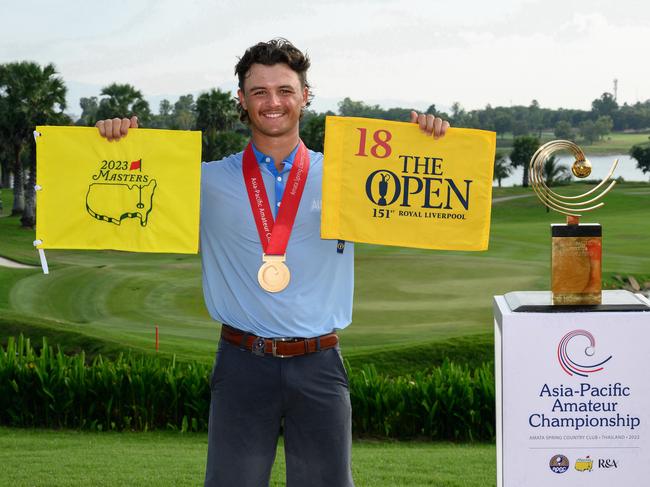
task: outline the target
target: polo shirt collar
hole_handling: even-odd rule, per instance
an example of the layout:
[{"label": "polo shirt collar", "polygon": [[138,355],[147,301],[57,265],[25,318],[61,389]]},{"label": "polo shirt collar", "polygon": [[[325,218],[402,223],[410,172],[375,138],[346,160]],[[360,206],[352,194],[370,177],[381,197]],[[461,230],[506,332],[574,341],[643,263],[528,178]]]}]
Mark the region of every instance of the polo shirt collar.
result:
[{"label": "polo shirt collar", "polygon": [[[278,173],[272,156],[265,154],[257,149],[254,143],[251,142],[252,149],[259,164],[267,167],[267,168],[272,174],[277,175]],[[282,173],[289,171],[292,167],[294,159],[298,149],[299,143],[292,151],[284,160],[284,167]]]}]

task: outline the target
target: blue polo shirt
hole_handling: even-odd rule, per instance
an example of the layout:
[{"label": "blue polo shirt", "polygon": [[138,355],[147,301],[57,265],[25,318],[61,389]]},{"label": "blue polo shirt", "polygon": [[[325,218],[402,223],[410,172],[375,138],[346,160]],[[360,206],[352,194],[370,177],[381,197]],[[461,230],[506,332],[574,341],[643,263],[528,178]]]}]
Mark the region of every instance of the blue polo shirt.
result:
[{"label": "blue polo shirt", "polygon": [[[242,175],[242,153],[235,154],[216,162],[202,163],[201,218],[200,232],[204,298],[206,306],[213,319],[259,336],[268,337],[313,337],[346,327],[351,321],[354,280],[354,249],[350,241],[346,243],[343,253],[337,252],[337,240],[324,240],[320,238],[323,155],[309,150],[310,168],[286,253],[286,263],[291,272],[291,280],[286,289],[277,293],[269,293],[261,288],[256,276],[262,263],[262,248]],[[273,159],[254,148],[269,199],[275,215],[280,204],[296,150],[289,155],[281,172],[276,171]]]}]

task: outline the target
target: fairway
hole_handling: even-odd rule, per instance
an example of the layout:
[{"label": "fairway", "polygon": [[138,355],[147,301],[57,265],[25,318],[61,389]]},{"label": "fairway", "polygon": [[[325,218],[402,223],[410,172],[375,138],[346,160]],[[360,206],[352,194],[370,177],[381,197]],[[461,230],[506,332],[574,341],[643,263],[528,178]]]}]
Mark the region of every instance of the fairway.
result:
[{"label": "fairway", "polygon": [[[342,347],[347,357],[353,358],[390,349],[424,345],[455,337],[492,333],[492,296],[515,290],[536,290],[548,288],[550,251],[549,223],[564,221],[560,215],[545,211],[530,189],[504,188],[494,192],[499,199],[493,206],[490,247],[487,252],[446,252],[363,245],[356,245],[356,270],[353,324],[341,332]],[[39,269],[0,269],[0,310],[23,323],[77,332],[113,345],[144,351],[153,351],[155,324],[160,327],[161,353],[174,354],[185,360],[212,361],[217,340],[218,325],[209,318],[203,304],[199,257],[195,255],[141,254],[106,251],[47,251],[52,273],[45,277]],[[585,217],[582,221],[597,221],[603,224],[603,272],[607,283],[613,274],[633,274],[642,278],[650,274],[650,259],[646,244],[650,231],[650,186],[643,184],[624,184],[616,187],[607,197],[605,207]],[[33,233],[19,228],[17,218],[0,218],[0,255],[25,263],[37,264],[37,254],[32,247]],[[575,185],[558,190],[565,193],[584,192],[588,185]]]},{"label": "fairway", "polygon": [[[9,468],[4,468],[2,483],[18,487],[37,486],[57,487],[88,486],[194,486],[202,484],[207,448],[207,434],[180,434],[176,432],[136,433],[98,433],[0,428],[0,462]],[[431,486],[442,487],[488,487],[496,485],[495,445],[409,442],[395,442],[359,440],[353,442],[352,465],[353,476],[357,487]],[[280,440],[270,486],[285,486],[283,445]]]},{"label": "fairway", "polygon": [[[648,143],[650,134],[646,131],[629,133],[623,132],[612,132],[604,136],[602,140],[596,141],[592,144],[588,144],[583,140],[578,140],[579,144],[587,156],[623,154],[628,154],[633,145]],[[512,133],[499,135],[497,139],[497,147],[499,151],[508,152],[512,151],[513,138]],[[550,131],[543,131],[540,139],[541,144],[558,138]]]}]

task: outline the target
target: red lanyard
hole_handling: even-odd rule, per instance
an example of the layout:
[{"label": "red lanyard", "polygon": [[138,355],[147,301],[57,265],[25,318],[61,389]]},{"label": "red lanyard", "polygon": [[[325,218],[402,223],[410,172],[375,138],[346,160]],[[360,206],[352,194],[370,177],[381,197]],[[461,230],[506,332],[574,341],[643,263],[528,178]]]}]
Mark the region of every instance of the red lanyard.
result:
[{"label": "red lanyard", "polygon": [[274,221],[258,162],[250,142],[244,151],[242,169],[251,207],[264,253],[272,255],[285,255],[289,239],[296,216],[308,174],[310,162],[309,155],[304,143],[300,141],[294,158],[294,162],[287,181],[280,208]]}]

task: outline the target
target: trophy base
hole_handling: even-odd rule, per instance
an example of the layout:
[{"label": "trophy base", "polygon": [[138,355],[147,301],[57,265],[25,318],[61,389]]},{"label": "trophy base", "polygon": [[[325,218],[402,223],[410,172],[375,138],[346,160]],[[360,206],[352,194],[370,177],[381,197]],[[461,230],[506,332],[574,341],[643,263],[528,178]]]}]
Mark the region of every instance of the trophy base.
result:
[{"label": "trophy base", "polygon": [[552,244],[551,267],[551,283],[552,301],[553,305],[600,305],[602,300],[601,280],[602,268],[602,228],[600,224],[551,224]]},{"label": "trophy base", "polygon": [[574,293],[552,292],[552,299],[553,305],[583,306],[588,305],[600,305],[602,302],[602,292],[592,293]]},{"label": "trophy base", "polygon": [[553,305],[550,291],[515,291],[504,294],[504,297],[511,311],[516,312],[551,313],[619,312],[638,311],[644,311],[650,313],[650,303],[646,298],[641,295],[632,293],[626,290],[602,290],[602,303],[598,305],[570,306],[563,306]]}]

